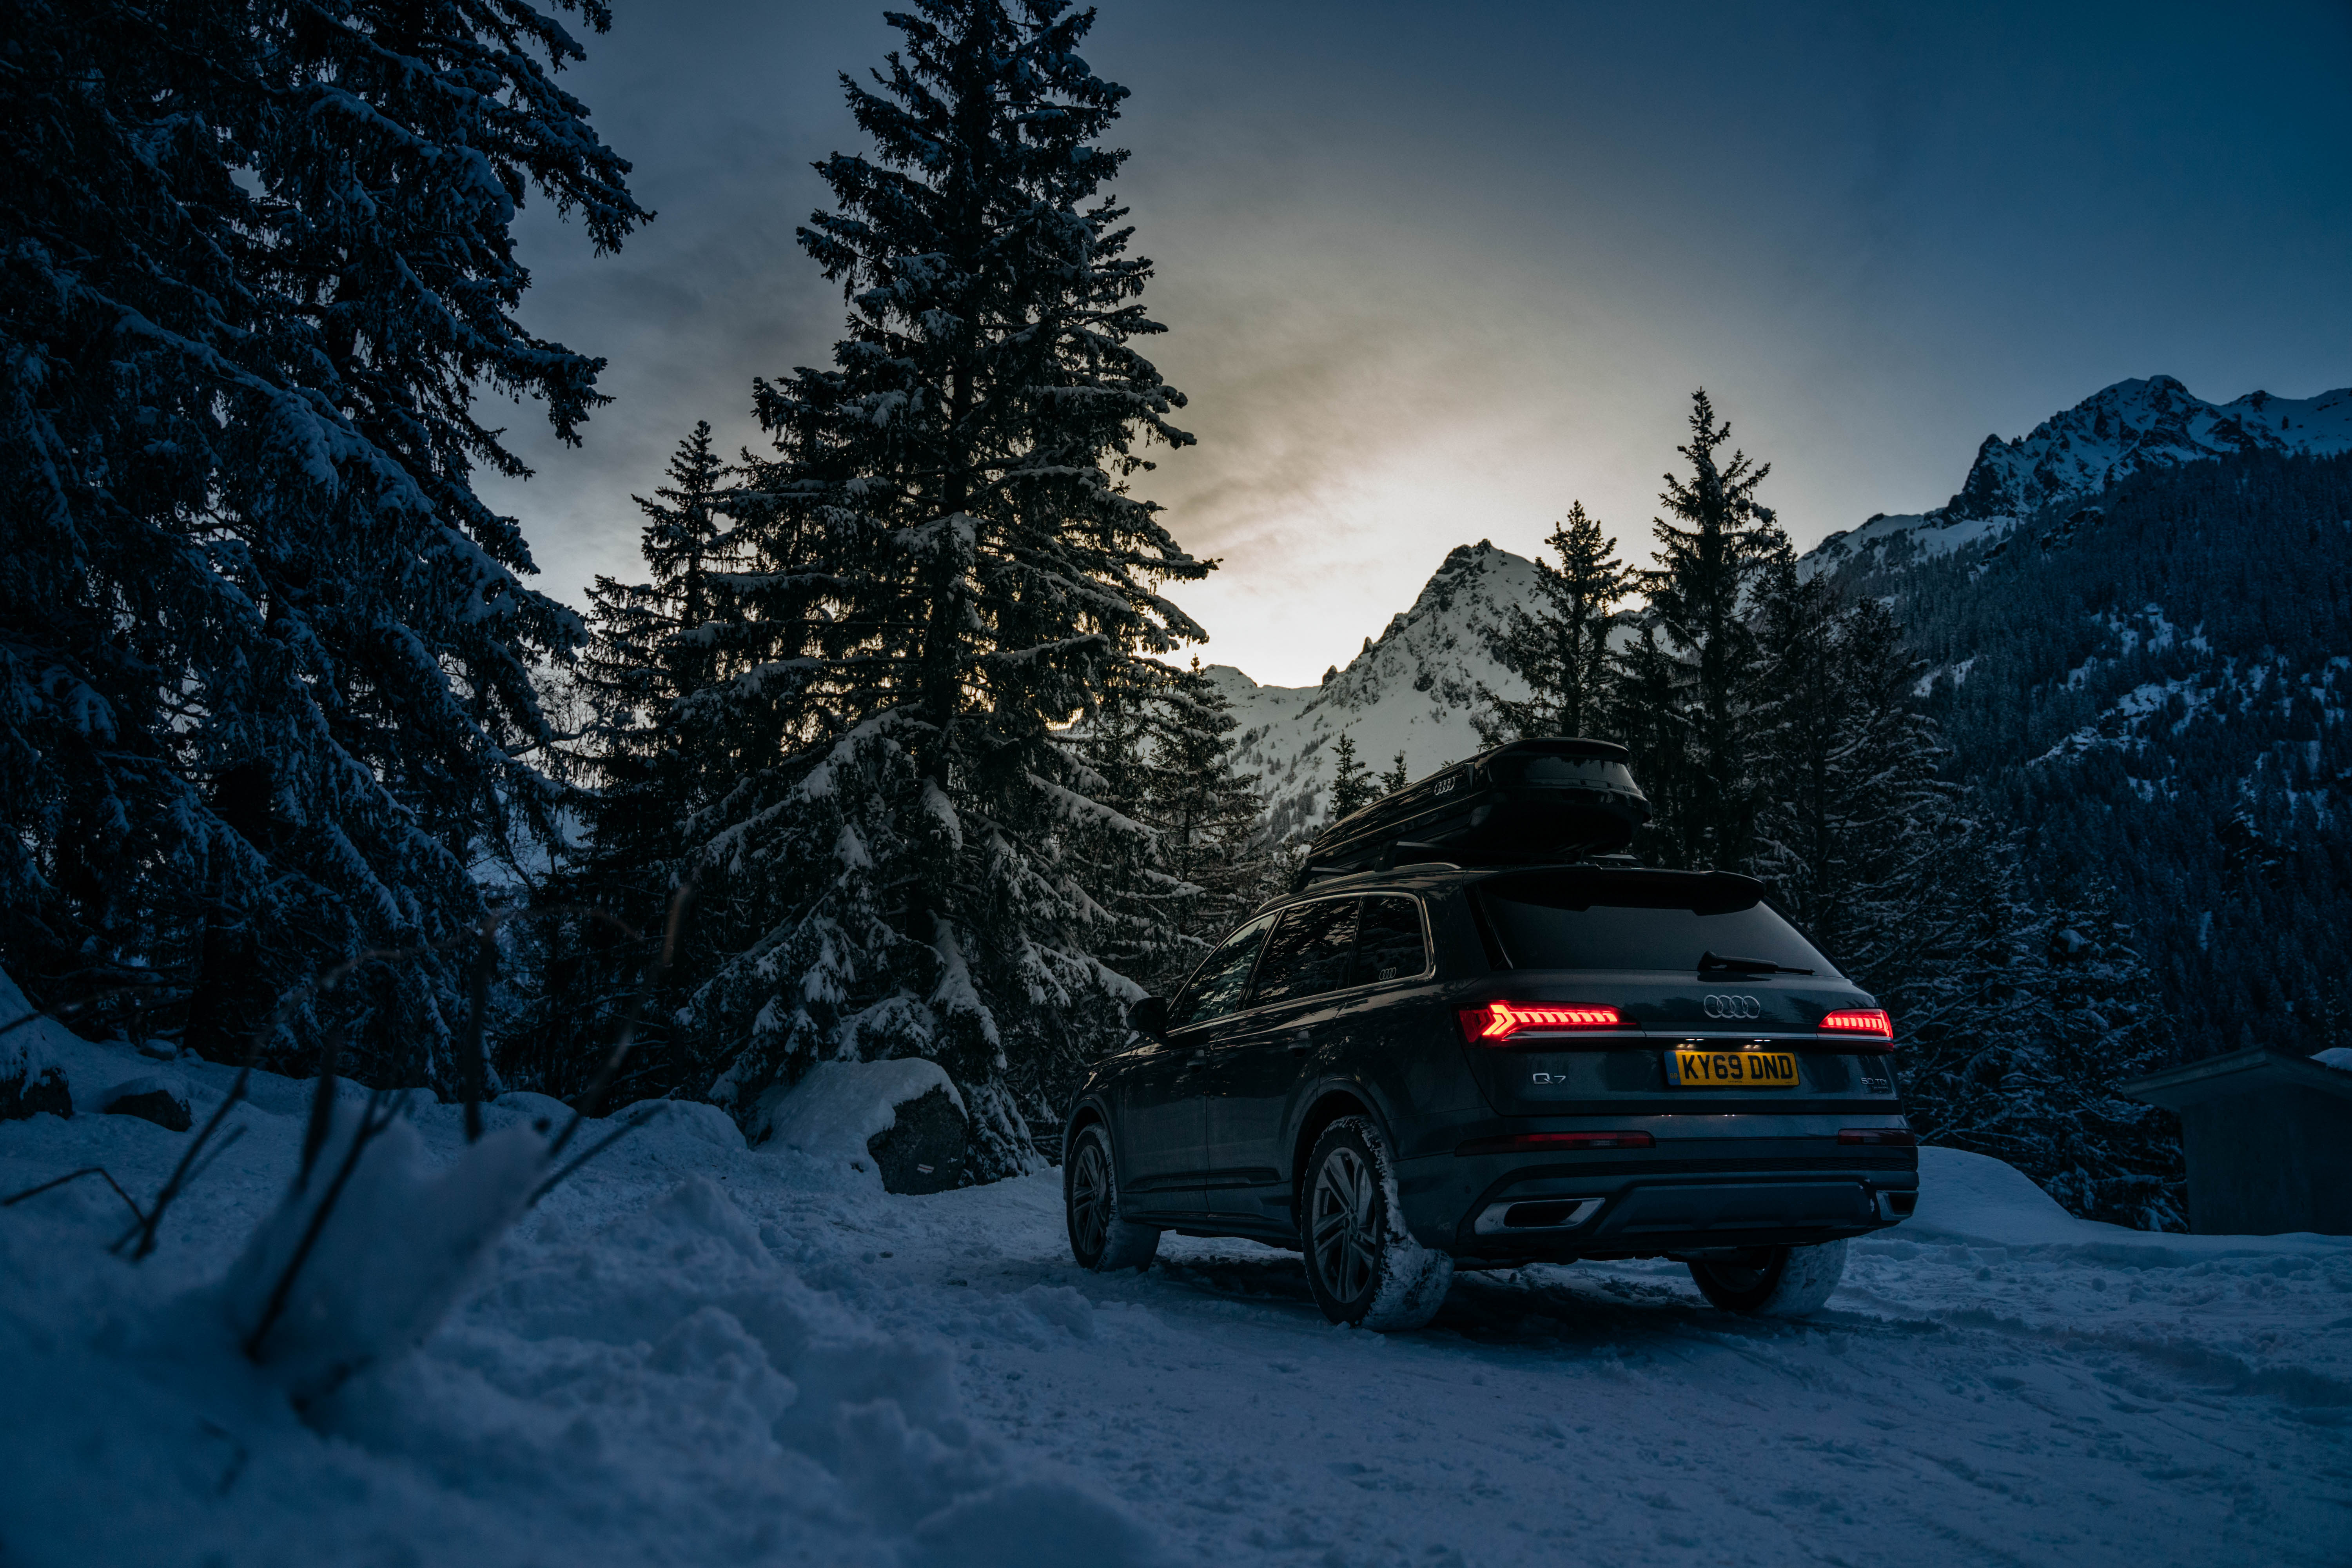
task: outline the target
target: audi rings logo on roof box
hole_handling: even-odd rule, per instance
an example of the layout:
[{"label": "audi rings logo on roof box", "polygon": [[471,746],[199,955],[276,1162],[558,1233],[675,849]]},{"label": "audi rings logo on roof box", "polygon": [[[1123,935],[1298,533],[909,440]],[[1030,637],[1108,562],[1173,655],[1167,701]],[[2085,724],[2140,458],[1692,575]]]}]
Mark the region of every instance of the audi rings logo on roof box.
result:
[{"label": "audi rings logo on roof box", "polygon": [[1707,1017],[1721,1019],[1755,1019],[1761,1016],[1760,1001],[1755,995],[1738,994],[1710,994],[1703,997],[1703,1008]]}]

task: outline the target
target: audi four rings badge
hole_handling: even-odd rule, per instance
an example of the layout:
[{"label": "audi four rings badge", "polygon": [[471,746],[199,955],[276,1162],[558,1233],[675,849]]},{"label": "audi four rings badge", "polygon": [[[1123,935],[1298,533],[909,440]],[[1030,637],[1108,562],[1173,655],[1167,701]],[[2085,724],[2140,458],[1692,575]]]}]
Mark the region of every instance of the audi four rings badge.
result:
[{"label": "audi four rings badge", "polygon": [[1760,1001],[1754,995],[1737,994],[1712,994],[1703,996],[1703,1009],[1708,1017],[1727,1019],[1753,1019],[1761,1016]]}]

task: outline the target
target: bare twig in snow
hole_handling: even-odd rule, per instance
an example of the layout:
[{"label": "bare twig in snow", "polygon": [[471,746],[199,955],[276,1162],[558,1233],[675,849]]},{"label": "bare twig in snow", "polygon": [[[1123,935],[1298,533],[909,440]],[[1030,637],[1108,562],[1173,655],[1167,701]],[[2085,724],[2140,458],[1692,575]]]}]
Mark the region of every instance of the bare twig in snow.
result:
[{"label": "bare twig in snow", "polygon": [[340,1026],[330,1026],[323,1033],[320,1061],[296,1184],[298,1189],[307,1186],[310,1175],[330,1136],[335,1099],[340,1049],[343,1038]]},{"label": "bare twig in snow", "polygon": [[83,1168],[58,1177],[0,1200],[0,1208],[7,1207],[85,1176],[94,1174],[100,1176],[125,1204],[135,1217],[143,1223],[144,1217],[137,1203],[103,1167],[93,1166]]}]

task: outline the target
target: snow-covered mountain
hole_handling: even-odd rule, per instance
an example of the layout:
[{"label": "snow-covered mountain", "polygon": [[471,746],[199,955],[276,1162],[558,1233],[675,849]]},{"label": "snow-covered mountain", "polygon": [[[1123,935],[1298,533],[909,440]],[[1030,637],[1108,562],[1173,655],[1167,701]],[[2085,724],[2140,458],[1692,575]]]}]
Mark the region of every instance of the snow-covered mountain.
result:
[{"label": "snow-covered mountain", "polygon": [[1960,490],[1944,506],[1922,514],[1879,514],[1851,531],[1832,534],[1803,559],[1807,573],[1852,564],[1897,565],[1909,559],[1931,559],[2005,532],[2022,519],[2063,502],[2087,500],[2120,480],[2149,468],[2263,450],[2329,456],[2352,449],[2352,388],[2336,389],[2309,399],[2284,399],[2257,391],[2221,405],[2198,398],[2174,377],[2162,375],[2118,382],[2013,440],[1986,437]]},{"label": "snow-covered mountain", "polygon": [[[1409,777],[1417,779],[1481,749],[1473,721],[1482,686],[1517,698],[1524,691],[1488,652],[1488,638],[1511,604],[1531,605],[1538,582],[1534,563],[1484,541],[1449,552],[1415,601],[1347,665],[1316,687],[1261,686],[1233,666],[1213,666],[1209,672],[1234,709],[1241,767],[1260,773],[1275,834],[1286,838],[1323,823],[1337,739],[1349,732],[1363,765],[1382,773],[1401,751]],[[1856,530],[1832,535],[1801,560],[1802,569],[1863,574],[1948,555],[1966,545],[1996,538],[2057,502],[2085,501],[2134,474],[2196,460],[2263,451],[2331,455],[2352,450],[2352,387],[2298,401],[2256,392],[2221,405],[2197,398],[2173,377],[2117,382],[2013,441],[1988,437],[1953,500],[1926,514],[1878,515]],[[1964,654],[1937,670],[1965,679]]]},{"label": "snow-covered mountain", "polygon": [[1510,603],[1531,603],[1538,579],[1534,563],[1484,541],[1452,550],[1409,609],[1401,614],[1345,668],[1313,688],[1263,687],[1229,665],[1209,670],[1238,720],[1236,756],[1243,770],[1258,773],[1269,798],[1270,824],[1279,837],[1322,823],[1338,737],[1350,733],[1360,761],[1376,773],[1387,770],[1401,751],[1410,778],[1417,779],[1481,749],[1472,716],[1483,708],[1481,686],[1517,698],[1525,689],[1493,660],[1486,641]]}]

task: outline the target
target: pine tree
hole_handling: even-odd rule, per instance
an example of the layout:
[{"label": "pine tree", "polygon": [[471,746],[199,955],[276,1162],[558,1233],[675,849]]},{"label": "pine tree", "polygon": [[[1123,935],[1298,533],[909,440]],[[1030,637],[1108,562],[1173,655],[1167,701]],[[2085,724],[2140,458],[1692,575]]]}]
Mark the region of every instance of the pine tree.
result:
[{"label": "pine tree", "polygon": [[1126,91],[1093,75],[1076,51],[1093,19],[1054,1],[925,0],[888,18],[905,37],[870,89],[845,77],[850,108],[874,154],[837,154],[818,165],[838,205],[799,231],[801,245],[845,294],[850,321],[830,365],[755,386],[756,408],[777,446],[746,479],[739,593],[775,639],[770,657],[730,680],[710,706],[759,714],[773,738],[756,776],[688,822],[704,932],[721,916],[730,951],[679,1012],[680,1026],[735,1047],[712,1095],[751,1117],[761,1092],[821,1057],[933,1056],[950,1069],[974,1114],[978,1169],[996,1176],[1034,1162],[1023,1115],[1055,1120],[1083,1061],[1117,1039],[1133,984],[1101,956],[1139,945],[1126,893],[1149,879],[1157,847],[1149,828],[1087,794],[1093,775],[1057,727],[1091,719],[1139,663],[1202,634],[1153,584],[1206,574],[1125,485],[1148,441],[1191,442],[1168,418],[1182,401],[1130,341],[1162,331],[1139,304],[1150,262],[1129,255],[1123,209],[1098,194],[1128,155],[1098,144]]},{"label": "pine tree", "polygon": [[2023,1142],[2016,1163],[2070,1210],[2084,1215],[2148,1229],[2185,1229],[2183,1156],[2168,1113],[2116,1094],[2115,1086],[2167,1065],[2171,1045],[2156,1005],[2154,978],[2127,926],[2116,916],[2114,888],[2103,879],[2061,892],[2038,932],[2043,950],[2042,1005],[2033,1013],[2040,1038],[2016,1060],[2004,1094],[2005,1121]]},{"label": "pine tree", "polygon": [[1391,767],[1379,777],[1379,789],[1381,794],[1390,794],[1406,788],[1409,779],[1404,752],[1401,748],[1394,755]]},{"label": "pine tree", "polygon": [[1687,479],[1669,472],[1661,499],[1671,517],[1653,523],[1660,565],[1634,574],[1646,597],[1637,683],[1671,705],[1667,712],[1636,720],[1649,750],[1635,752],[1636,776],[1659,783],[1648,838],[1666,865],[1738,868],[1752,852],[1757,796],[1748,741],[1749,720],[1759,698],[1755,631],[1749,621],[1750,595],[1766,564],[1790,549],[1769,510],[1756,500],[1755,491],[1770,470],[1735,450],[1727,463],[1717,457],[1730,435],[1703,389],[1694,394],[1688,443],[1676,448],[1694,468]]},{"label": "pine tree", "polygon": [[2016,846],[1990,843],[1974,832],[1955,836],[1941,880],[1943,931],[1893,963],[1885,995],[1902,1042],[1896,1059],[1907,1113],[1924,1141],[1991,1155],[2020,1168],[2074,1214],[2148,1229],[2185,1229],[2183,1163],[2178,1135],[2164,1112],[2117,1095],[2116,1085],[2165,1066],[2173,1047],[2150,1001],[2153,979],[2126,927],[2115,918],[2112,889],[2098,883],[2041,905],[2026,894]]},{"label": "pine tree", "polygon": [[666,899],[683,849],[676,836],[681,823],[732,781],[740,763],[727,744],[698,743],[691,704],[730,668],[740,623],[725,583],[727,508],[735,471],[713,448],[709,423],[700,421],[675,451],[667,468],[670,483],[633,500],[646,518],[640,542],[651,580],[629,584],[601,574],[591,587],[590,639],[581,661],[581,685],[597,706],[599,721],[587,744],[600,787],[588,812],[593,834],[593,874],[597,880],[652,879],[655,911]]},{"label": "pine tree", "polygon": [[1256,774],[1239,771],[1234,754],[1234,721],[1228,703],[1194,659],[1164,696],[1162,721],[1153,735],[1152,783],[1145,816],[1160,837],[1164,867],[1192,892],[1178,915],[1173,942],[1151,971],[1133,976],[1162,992],[1171,989],[1223,934],[1277,889],[1281,879],[1262,826],[1264,802]]},{"label": "pine tree", "polygon": [[1343,730],[1335,744],[1332,779],[1328,795],[1327,823],[1335,823],[1377,799],[1379,791],[1372,773],[1358,760],[1350,732]]},{"label": "pine tree", "polygon": [[1756,850],[1748,868],[1769,882],[1791,913],[1840,963],[1864,974],[1886,973],[1889,956],[1914,946],[1913,925],[1937,920],[1943,845],[1957,791],[1937,776],[1943,749],[1913,695],[1921,662],[1906,649],[1893,615],[1877,601],[1850,602],[1829,579],[1802,577],[1784,555],[1768,565],[1758,590],[1755,629],[1759,667],[1749,760],[1757,783]]},{"label": "pine tree", "polygon": [[1538,604],[1535,612],[1517,604],[1508,607],[1506,622],[1490,638],[1493,658],[1528,688],[1526,700],[1509,700],[1482,687],[1479,694],[1488,709],[1475,719],[1481,739],[1488,746],[1528,738],[1600,736],[1608,726],[1607,713],[1613,678],[1609,637],[1619,618],[1616,607],[1633,584],[1633,576],[1616,557],[1613,544],[1578,501],[1547,540],[1559,564],[1537,558]]},{"label": "pine tree", "polygon": [[[157,9],[115,0],[26,0],[10,10],[0,105],[0,353],[10,368],[0,401],[0,771],[1,960],[45,1007],[87,999],[136,974],[187,997],[187,1042],[211,1056],[241,1056],[274,995],[345,953],[454,939],[483,911],[468,867],[518,820],[544,832],[557,795],[529,761],[550,739],[528,667],[576,643],[578,618],[522,584],[534,568],[520,531],[473,493],[473,470],[525,471],[469,409],[478,391],[541,400],[559,436],[576,442],[602,363],[524,331],[510,225],[528,193],[580,214],[595,247],[612,248],[646,216],[556,72],[582,53],[554,15],[479,0],[361,1],[289,15],[234,1]],[[347,1068],[408,1082],[436,1081],[463,994],[446,965],[433,958],[353,977]],[[564,5],[602,32],[601,3]]]},{"label": "pine tree", "polygon": [[[512,923],[518,964],[536,980],[516,1002],[498,1045],[498,1066],[509,1083],[568,1099],[583,1089],[609,1050],[604,1037],[622,1008],[639,1009],[638,995],[663,945],[667,910],[687,868],[683,824],[738,782],[746,763],[736,737],[713,732],[706,700],[723,675],[740,665],[744,621],[734,606],[730,514],[735,469],[715,450],[707,421],[681,439],[653,497],[631,497],[646,520],[640,537],[648,580],[628,584],[601,574],[590,587],[589,637],[572,677],[584,721],[560,753],[578,781],[585,845],[564,856],[532,891],[533,911]],[[674,1040],[665,1021],[678,997],[674,983],[646,1006],[616,1100],[698,1091],[711,1075],[706,1062]]]}]

